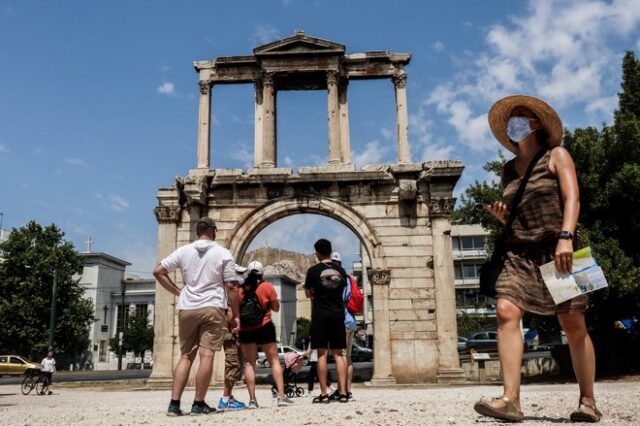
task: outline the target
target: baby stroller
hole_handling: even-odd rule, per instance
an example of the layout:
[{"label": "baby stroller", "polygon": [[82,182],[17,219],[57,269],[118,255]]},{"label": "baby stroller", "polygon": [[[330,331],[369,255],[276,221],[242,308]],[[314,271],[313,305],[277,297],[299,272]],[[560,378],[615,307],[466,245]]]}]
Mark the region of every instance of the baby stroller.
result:
[{"label": "baby stroller", "polygon": [[[303,366],[304,356],[296,352],[289,352],[284,355],[285,366],[283,374],[284,378],[284,392],[286,396],[290,398],[295,396],[299,397],[303,396],[305,392],[304,388],[297,385],[296,379],[298,374]],[[274,383],[271,390],[274,397],[277,396],[277,389]]]}]

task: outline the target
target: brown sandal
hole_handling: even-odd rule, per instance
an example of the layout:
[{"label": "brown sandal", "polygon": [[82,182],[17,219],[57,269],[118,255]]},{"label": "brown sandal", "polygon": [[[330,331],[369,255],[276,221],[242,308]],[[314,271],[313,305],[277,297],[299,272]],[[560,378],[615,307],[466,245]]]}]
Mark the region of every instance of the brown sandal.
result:
[{"label": "brown sandal", "polygon": [[[516,408],[512,401],[503,395],[503,396],[490,400],[486,400],[483,398],[474,405],[474,410],[478,413],[482,415],[502,420],[514,422],[522,422],[524,418],[523,413]],[[505,403],[505,406],[501,408],[496,408],[489,404],[491,402],[500,399]]]},{"label": "brown sandal", "polygon": [[[602,413],[598,410],[595,404],[584,403],[581,399],[577,410],[571,413],[570,418],[571,422],[583,422],[596,423],[600,421],[602,417]],[[593,411],[595,415],[589,413],[584,410],[589,409]]]}]

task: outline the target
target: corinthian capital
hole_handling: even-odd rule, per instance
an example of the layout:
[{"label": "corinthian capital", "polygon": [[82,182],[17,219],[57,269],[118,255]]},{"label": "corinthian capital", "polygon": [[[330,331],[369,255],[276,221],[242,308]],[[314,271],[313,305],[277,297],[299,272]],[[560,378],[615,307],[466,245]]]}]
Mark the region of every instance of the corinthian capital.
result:
[{"label": "corinthian capital", "polygon": [[429,209],[429,213],[431,218],[449,218],[453,210],[456,198],[447,197],[449,198],[434,198],[430,199],[428,203]]},{"label": "corinthian capital", "polygon": [[165,206],[157,206],[154,210],[158,223],[177,223],[179,219],[179,209],[175,207]]},{"label": "corinthian capital", "polygon": [[388,270],[373,270],[373,269],[368,272],[370,282],[375,286],[380,285],[384,285],[388,286],[391,280],[390,271]]},{"label": "corinthian capital", "polygon": [[271,72],[263,72],[262,75],[262,84],[265,85],[273,85],[274,83],[274,81],[275,73]]},{"label": "corinthian capital", "polygon": [[339,75],[338,71],[334,70],[329,70],[331,71],[327,71],[327,84],[337,84],[338,80],[338,75]]},{"label": "corinthian capital", "polygon": [[202,95],[206,95],[210,94],[211,88],[211,84],[213,84],[209,81],[199,81],[200,91],[200,92]]},{"label": "corinthian capital", "polygon": [[407,74],[403,72],[401,73],[395,74],[392,78],[392,80],[396,88],[406,88]]}]

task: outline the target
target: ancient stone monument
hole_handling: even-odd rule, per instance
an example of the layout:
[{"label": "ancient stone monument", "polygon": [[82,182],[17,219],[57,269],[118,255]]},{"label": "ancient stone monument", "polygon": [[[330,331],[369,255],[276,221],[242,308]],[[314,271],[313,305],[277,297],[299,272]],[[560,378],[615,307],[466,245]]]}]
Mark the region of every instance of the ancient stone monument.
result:
[{"label": "ancient stone monument", "polygon": [[[371,262],[370,279],[373,285],[374,311],[374,367],[372,384],[458,381],[463,378],[458,359],[453,267],[449,217],[453,206],[452,189],[462,173],[463,165],[456,161],[411,162],[408,137],[408,121],[405,67],[411,59],[410,54],[379,51],[345,55],[345,46],[297,31],[292,36],[255,48],[251,56],[220,57],[214,60],[194,62],[199,77],[200,97],[197,168],[158,193],[159,204],[155,209],[158,225],[158,260],[195,238],[194,222],[200,216],[209,216],[217,222],[219,242],[228,247],[237,259],[241,258],[253,238],[270,223],[286,216],[301,213],[321,214],[342,222],[356,234],[366,249]],[[367,166],[357,171],[351,162],[347,92],[348,82],[354,79],[390,79],[395,86],[398,163]],[[297,173],[277,165],[276,97],[279,90],[327,89],[328,98],[328,164],[300,168]],[[254,167],[246,171],[238,169],[211,169],[211,96],[214,85],[247,83],[255,85],[255,128]],[[158,285],[156,296],[154,360],[151,384],[170,380],[179,355],[175,298]]]}]

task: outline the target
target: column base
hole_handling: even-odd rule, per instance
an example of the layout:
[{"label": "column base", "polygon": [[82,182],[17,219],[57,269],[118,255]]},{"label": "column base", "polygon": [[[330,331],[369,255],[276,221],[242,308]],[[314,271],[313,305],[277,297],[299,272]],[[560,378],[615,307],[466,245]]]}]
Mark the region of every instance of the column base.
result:
[{"label": "column base", "polygon": [[397,385],[397,382],[395,378],[391,376],[392,377],[380,378],[373,378],[369,381],[365,382],[366,387],[367,386],[376,387],[380,387],[393,386]]},{"label": "column base", "polygon": [[437,371],[437,383],[450,384],[458,384],[465,383],[466,379],[463,370],[460,368],[439,368]]},{"label": "column base", "polygon": [[326,165],[313,167],[300,167],[297,172],[302,175],[305,174],[328,173],[356,172],[355,165],[351,164],[330,164]]},{"label": "column base", "polygon": [[157,374],[152,374],[146,382],[146,386],[149,388],[158,389],[170,389],[172,386],[173,379],[172,375],[164,374],[163,373]]},{"label": "column base", "polygon": [[286,168],[266,167],[249,168],[248,173],[250,175],[292,175],[292,169],[287,167]]}]

